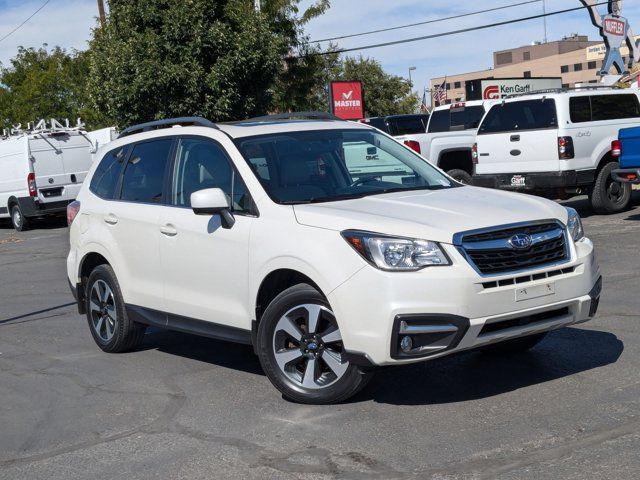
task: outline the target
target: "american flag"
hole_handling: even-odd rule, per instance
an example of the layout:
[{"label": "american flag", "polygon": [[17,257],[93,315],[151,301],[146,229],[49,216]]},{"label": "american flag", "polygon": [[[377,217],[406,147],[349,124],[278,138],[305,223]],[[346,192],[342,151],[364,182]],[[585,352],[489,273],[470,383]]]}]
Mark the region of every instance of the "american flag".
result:
[{"label": "american flag", "polygon": [[433,95],[433,97],[435,101],[439,105],[441,105],[446,101],[447,97],[446,80],[446,76],[445,78],[441,85],[434,88]]}]

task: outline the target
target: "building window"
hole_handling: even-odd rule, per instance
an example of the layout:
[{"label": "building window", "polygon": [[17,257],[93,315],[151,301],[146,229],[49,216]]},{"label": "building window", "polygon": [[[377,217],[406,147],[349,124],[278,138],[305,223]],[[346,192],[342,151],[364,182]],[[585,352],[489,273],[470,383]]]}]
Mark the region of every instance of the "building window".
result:
[{"label": "building window", "polygon": [[596,69],[597,67],[597,62],[595,61],[592,61],[588,62],[588,69],[591,70]]},{"label": "building window", "polygon": [[445,88],[446,90],[450,90],[451,89],[451,85],[450,83],[446,83]]},{"label": "building window", "polygon": [[502,65],[512,63],[513,59],[512,56],[512,52],[503,52],[505,53],[500,53],[496,55],[496,64],[498,65]]},{"label": "building window", "polygon": [[561,73],[568,73],[569,71],[569,67],[568,65],[564,65],[562,66],[561,67]]},{"label": "building window", "polygon": [[523,75],[525,79],[526,78],[531,78],[531,71],[524,71]]},{"label": "building window", "polygon": [[454,88],[459,89],[457,88],[461,88],[461,83],[462,82],[458,81],[454,83]]},{"label": "building window", "polygon": [[578,63],[574,64],[574,71],[582,71],[583,68],[582,63]]},{"label": "building window", "polygon": [[589,82],[587,83],[594,84],[598,83],[598,80],[589,80]]},{"label": "building window", "polygon": [[564,89],[568,89],[570,86],[570,84],[566,83],[567,84],[562,84],[562,88]]},{"label": "building window", "polygon": [[523,61],[528,61],[532,58],[531,57],[530,51],[525,51],[523,54]]}]

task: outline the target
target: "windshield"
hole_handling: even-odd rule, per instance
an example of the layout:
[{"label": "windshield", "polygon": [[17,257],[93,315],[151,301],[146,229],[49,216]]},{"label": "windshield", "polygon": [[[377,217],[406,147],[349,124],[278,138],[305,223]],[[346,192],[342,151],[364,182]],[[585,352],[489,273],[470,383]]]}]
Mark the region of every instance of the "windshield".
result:
[{"label": "windshield", "polygon": [[235,141],[239,149],[272,199],[277,202],[289,204],[333,201],[399,191],[450,188],[457,185],[423,159],[395,141],[376,131],[368,129],[349,129],[290,132],[242,138]]}]

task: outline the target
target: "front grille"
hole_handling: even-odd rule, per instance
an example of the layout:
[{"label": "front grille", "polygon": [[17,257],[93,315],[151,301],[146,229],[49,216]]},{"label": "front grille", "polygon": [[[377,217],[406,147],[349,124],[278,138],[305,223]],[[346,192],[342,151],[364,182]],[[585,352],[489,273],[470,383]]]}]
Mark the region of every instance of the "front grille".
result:
[{"label": "front grille", "polygon": [[564,307],[559,309],[539,313],[522,317],[485,324],[478,335],[480,337],[512,328],[517,327],[524,327],[552,320],[569,314],[569,307]]},{"label": "front grille", "polygon": [[[531,269],[559,263],[567,259],[568,252],[564,228],[561,224],[554,222],[532,224],[473,233],[461,236],[461,249],[466,258],[480,273],[485,275],[498,274]],[[510,239],[519,234],[529,235],[533,241],[529,247],[521,249],[516,248],[511,245]]]}]

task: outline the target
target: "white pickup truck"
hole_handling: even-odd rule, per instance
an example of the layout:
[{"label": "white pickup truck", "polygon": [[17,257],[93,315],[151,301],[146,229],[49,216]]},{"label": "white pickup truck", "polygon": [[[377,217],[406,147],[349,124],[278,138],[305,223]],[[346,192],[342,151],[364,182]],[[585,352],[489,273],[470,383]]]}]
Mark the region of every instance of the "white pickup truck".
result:
[{"label": "white pickup truck", "polygon": [[491,102],[479,100],[451,104],[435,108],[431,114],[427,128],[425,133],[399,136],[395,139],[402,142],[448,173],[453,178],[464,184],[471,184],[473,172],[472,149],[475,142],[476,131],[484,114]]}]

